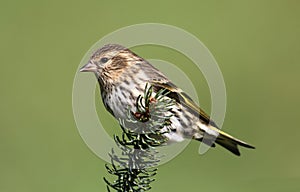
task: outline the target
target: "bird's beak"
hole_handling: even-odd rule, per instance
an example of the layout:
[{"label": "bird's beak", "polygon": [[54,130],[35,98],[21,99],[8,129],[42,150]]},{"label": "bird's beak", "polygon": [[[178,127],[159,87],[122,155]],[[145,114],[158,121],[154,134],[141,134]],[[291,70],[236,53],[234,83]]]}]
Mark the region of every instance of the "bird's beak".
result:
[{"label": "bird's beak", "polygon": [[98,67],[96,67],[98,66],[90,62],[87,63],[87,64],[80,68],[80,72],[97,72]]}]

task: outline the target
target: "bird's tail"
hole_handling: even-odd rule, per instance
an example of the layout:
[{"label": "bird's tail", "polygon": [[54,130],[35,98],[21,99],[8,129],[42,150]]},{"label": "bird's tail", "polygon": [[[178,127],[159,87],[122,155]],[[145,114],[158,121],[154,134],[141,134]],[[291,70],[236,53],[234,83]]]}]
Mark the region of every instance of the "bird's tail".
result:
[{"label": "bird's tail", "polygon": [[240,156],[240,152],[239,151],[238,146],[242,146],[247,148],[251,148],[254,149],[255,147],[245,142],[235,138],[228,134],[220,130],[218,130],[219,134],[215,142],[233,153],[236,155]]}]

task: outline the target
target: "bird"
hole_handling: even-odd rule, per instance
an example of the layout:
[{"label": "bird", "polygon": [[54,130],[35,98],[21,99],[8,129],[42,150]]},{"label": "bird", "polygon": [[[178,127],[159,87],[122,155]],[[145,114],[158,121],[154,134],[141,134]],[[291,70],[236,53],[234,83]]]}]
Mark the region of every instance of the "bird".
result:
[{"label": "bird", "polygon": [[224,132],[219,128],[216,124],[183,90],[178,87],[161,72],[147,61],[129,49],[119,44],[107,44],[96,50],[90,57],[87,63],[79,69],[80,72],[90,72],[94,73],[99,83],[102,101],[107,111],[117,119],[124,119],[128,118],[128,108],[134,109],[135,107],[137,98],[144,93],[145,85],[150,84],[153,88],[153,92],[156,93],[163,89],[169,91],[164,97],[174,100],[175,104],[170,111],[173,115],[170,119],[170,131],[163,134],[166,139],[171,143],[184,141],[186,139],[192,139],[200,141],[210,146],[220,145],[234,154],[240,157],[240,152],[238,146],[255,149],[255,147]]}]

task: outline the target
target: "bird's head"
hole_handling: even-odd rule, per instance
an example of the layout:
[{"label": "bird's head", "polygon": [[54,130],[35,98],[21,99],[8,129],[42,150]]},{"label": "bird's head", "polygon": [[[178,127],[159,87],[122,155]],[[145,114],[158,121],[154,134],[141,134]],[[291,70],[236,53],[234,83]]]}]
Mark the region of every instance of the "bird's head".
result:
[{"label": "bird's head", "polygon": [[128,49],[120,45],[114,44],[107,44],[101,48],[94,52],[94,53],[90,58],[87,64],[84,65],[80,70],[80,72],[88,72],[101,73],[103,69],[107,68],[112,69],[118,68],[121,66],[116,66],[122,64],[119,62],[124,62],[120,56],[120,53],[125,51]]},{"label": "bird's head", "polygon": [[101,84],[105,85],[106,84],[116,83],[120,81],[120,78],[124,73],[129,74],[127,68],[133,69],[137,67],[132,67],[139,63],[145,61],[127,48],[117,44],[107,44],[101,48],[94,52],[94,53],[90,58],[87,64],[83,66],[80,70],[80,72],[94,72]]}]

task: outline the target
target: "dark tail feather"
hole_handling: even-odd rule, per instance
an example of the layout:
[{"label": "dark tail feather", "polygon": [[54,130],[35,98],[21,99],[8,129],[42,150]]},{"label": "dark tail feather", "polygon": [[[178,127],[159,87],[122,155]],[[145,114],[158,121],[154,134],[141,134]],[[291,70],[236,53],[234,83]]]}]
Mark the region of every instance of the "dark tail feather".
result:
[{"label": "dark tail feather", "polygon": [[248,148],[252,148],[252,149],[256,148],[247,143],[237,139],[229,135],[224,133],[220,133],[217,139],[216,138],[216,143],[222,146],[233,153],[238,156],[240,156],[240,152],[239,151],[238,146],[242,146]]}]

